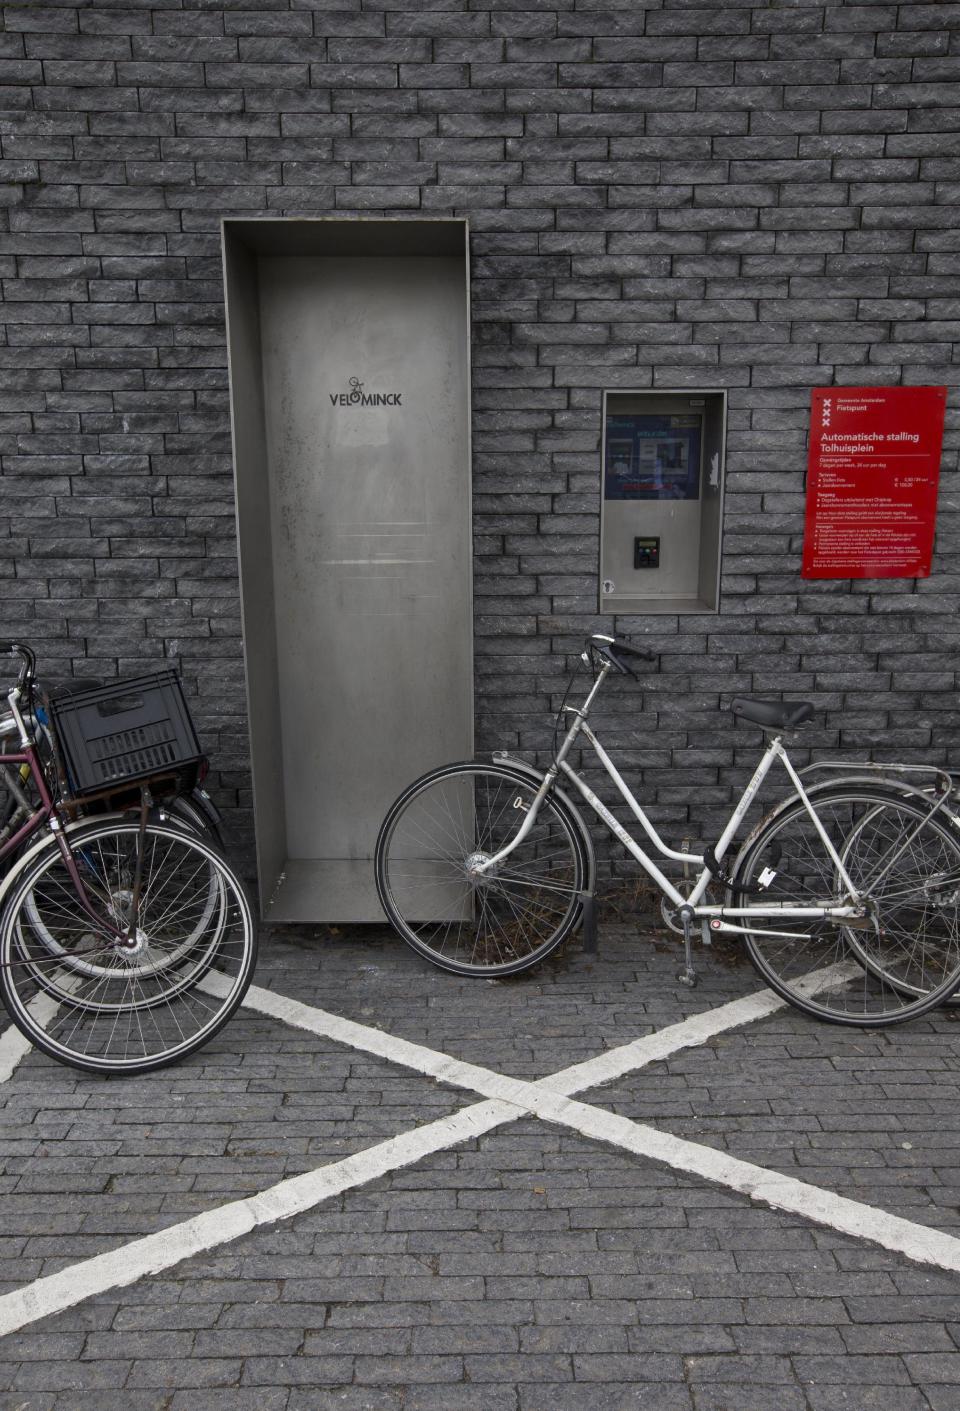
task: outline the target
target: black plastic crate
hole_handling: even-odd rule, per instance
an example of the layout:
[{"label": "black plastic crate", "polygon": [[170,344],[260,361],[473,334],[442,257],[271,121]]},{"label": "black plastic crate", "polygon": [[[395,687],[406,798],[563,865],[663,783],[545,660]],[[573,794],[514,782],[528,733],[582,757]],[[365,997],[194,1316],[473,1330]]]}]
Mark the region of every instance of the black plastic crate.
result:
[{"label": "black plastic crate", "polygon": [[203,758],[178,675],[172,668],[151,674],[57,697],[49,702],[51,718],[56,731],[73,793],[80,795],[105,790],[118,783],[132,782],[156,775],[195,770]]}]

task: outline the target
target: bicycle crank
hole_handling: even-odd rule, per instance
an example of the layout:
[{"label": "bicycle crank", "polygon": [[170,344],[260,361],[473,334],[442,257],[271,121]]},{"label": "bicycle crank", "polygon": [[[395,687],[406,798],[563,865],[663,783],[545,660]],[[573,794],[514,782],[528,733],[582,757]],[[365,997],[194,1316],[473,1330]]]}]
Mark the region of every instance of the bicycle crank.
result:
[{"label": "bicycle crank", "polygon": [[692,947],[692,939],[694,920],[694,912],[691,906],[685,904],[678,909],[682,926],[684,941],[684,970],[677,974],[677,981],[689,988],[693,988],[699,982],[693,962]]}]

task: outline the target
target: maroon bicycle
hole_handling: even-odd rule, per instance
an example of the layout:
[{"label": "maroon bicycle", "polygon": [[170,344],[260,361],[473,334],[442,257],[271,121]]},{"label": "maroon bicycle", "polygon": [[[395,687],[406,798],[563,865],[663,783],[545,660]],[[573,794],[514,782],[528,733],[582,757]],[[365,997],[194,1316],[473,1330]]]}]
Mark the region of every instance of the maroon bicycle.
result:
[{"label": "maroon bicycle", "polygon": [[[153,791],[169,785],[182,761],[143,741],[121,720],[128,703],[149,695],[137,681],[96,689],[59,714],[77,716],[87,705],[106,726],[102,733],[71,722],[69,742],[60,732],[56,707],[41,721],[33,650],[20,643],[0,642],[0,654],[21,659],[16,682],[6,693],[7,712],[0,714],[0,741],[13,745],[0,756],[5,782],[14,799],[19,822],[0,843],[0,864],[12,864],[0,887],[0,994],[13,1022],[40,1050],[73,1067],[101,1073],[140,1073],[175,1062],[210,1040],[238,1007],[253,975],[257,947],[256,930],[245,889],[218,846],[205,832],[175,819]],[[111,740],[121,740],[127,757],[110,756]],[[127,806],[113,809],[120,787]],[[87,759],[77,741],[93,745]],[[112,704],[103,710],[104,692]]]}]

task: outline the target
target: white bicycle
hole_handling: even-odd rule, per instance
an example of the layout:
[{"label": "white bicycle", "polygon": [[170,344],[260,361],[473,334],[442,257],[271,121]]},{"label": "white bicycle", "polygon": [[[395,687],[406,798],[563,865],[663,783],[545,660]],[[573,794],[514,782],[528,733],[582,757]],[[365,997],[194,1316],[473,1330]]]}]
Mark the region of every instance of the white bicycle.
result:
[{"label": "white bicycle", "polygon": [[[664,843],[587,722],[610,670],[633,676],[630,659],[656,660],[629,642],[598,634],[589,638],[582,658],[592,669],[593,681],[581,705],[560,707],[573,718],[546,772],[505,754],[438,768],[412,783],[393,804],[380,828],[375,857],[376,882],[385,913],[404,940],[435,965],[461,975],[503,976],[526,970],[554,951],[575,928],[593,899],[596,867],[590,831],[568,785],[581,797],[660,888],[665,918],[685,939],[684,984],[696,983],[691,944],[698,928],[705,943],[716,933],[742,937],[751,961],[767,984],[802,1011],[833,1022],[876,1028],[921,1015],[947,999],[960,984],[960,821],[950,807],[952,782],[945,772],[913,766],[810,766],[802,778],[789,759],[781,734],[813,718],[813,705],[735,698],[729,709],[773,734],[718,840],[699,854],[679,851]],[[655,850],[664,858],[700,870],[682,892],[567,761],[576,741],[587,742]],[[785,769],[793,789],[748,835],[728,868],[726,858],[738,828],[775,762]],[[722,888],[722,899],[710,899],[711,883]]]}]

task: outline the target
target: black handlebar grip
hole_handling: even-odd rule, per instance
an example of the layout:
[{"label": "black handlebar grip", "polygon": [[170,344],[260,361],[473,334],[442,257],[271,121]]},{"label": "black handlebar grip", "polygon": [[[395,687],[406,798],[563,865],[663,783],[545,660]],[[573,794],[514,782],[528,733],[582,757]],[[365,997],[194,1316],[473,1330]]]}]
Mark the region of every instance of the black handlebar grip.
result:
[{"label": "black handlebar grip", "polygon": [[628,654],[636,656],[648,661],[654,661],[657,659],[656,654],[636,646],[622,639],[615,639],[611,644],[614,649]]},{"label": "black handlebar grip", "polygon": [[1,640],[0,645],[0,655],[18,656],[22,659],[23,665],[20,671],[20,683],[23,684],[28,678],[33,676],[36,664],[36,656],[30,647],[24,644],[9,640]]}]

